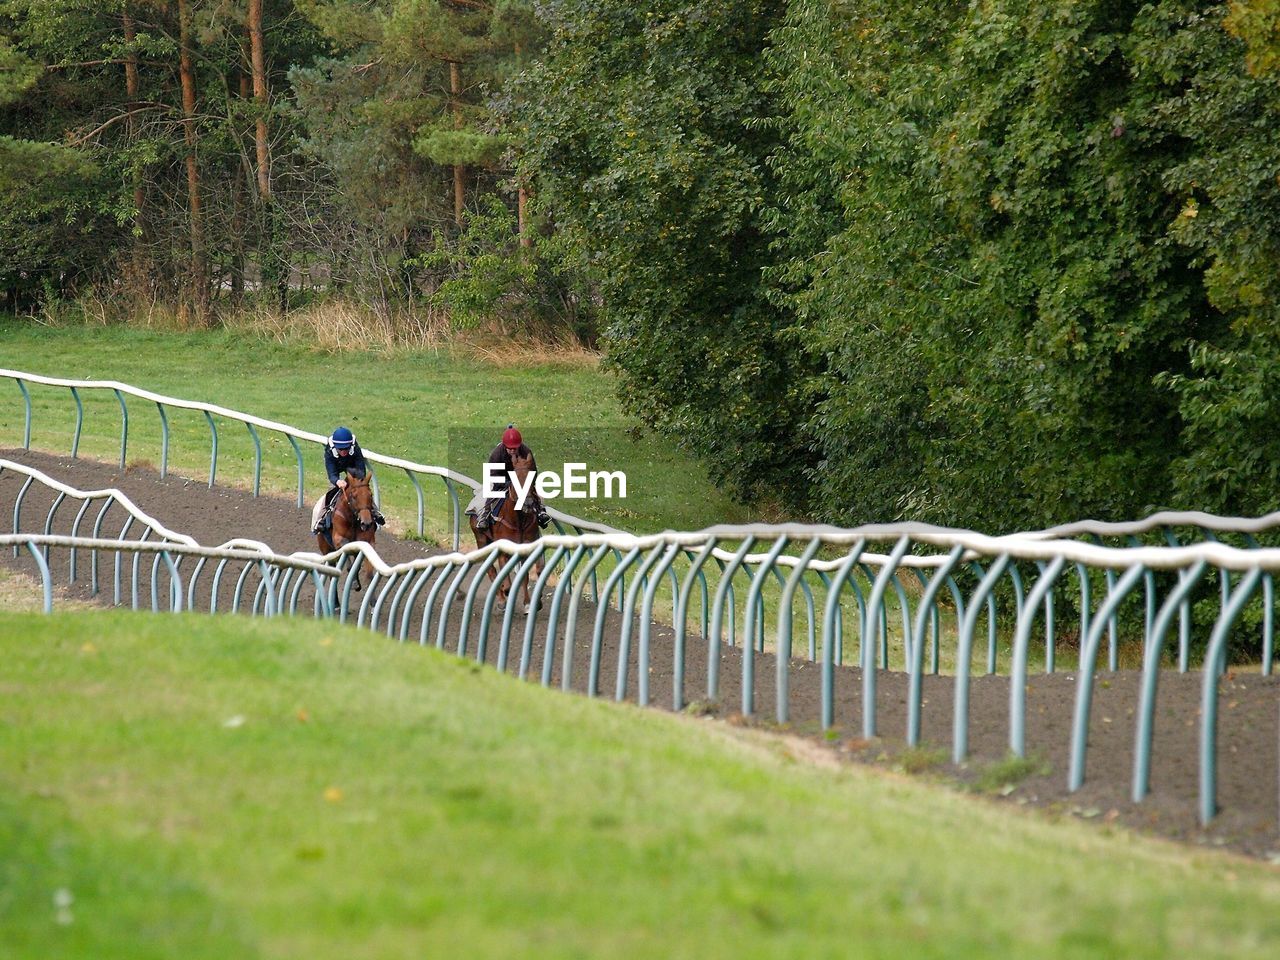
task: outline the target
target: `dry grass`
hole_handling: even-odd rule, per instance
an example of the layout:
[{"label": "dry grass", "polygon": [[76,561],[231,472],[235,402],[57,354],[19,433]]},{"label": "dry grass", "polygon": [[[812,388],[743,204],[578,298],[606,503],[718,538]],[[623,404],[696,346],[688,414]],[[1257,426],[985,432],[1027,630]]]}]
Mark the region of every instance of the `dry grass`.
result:
[{"label": "dry grass", "polygon": [[[0,567],[0,609],[10,613],[39,612],[43,609],[42,586],[37,578]],[[58,612],[94,609],[93,605],[79,600],[67,599],[65,590],[54,584],[54,609]]]},{"label": "dry grass", "polygon": [[260,306],[224,315],[221,322],[225,329],[250,334],[279,343],[304,342],[329,352],[349,351],[434,350],[449,342],[452,331],[447,315],[429,306],[391,312],[376,310],[352,301],[332,300],[314,303],[286,313]]},{"label": "dry grass", "polygon": [[470,330],[455,336],[454,345],[465,354],[496,367],[513,367],[563,365],[578,368],[595,368],[600,364],[601,354],[584,346],[574,338],[564,333],[546,333],[539,336],[525,333],[520,334],[498,329]]},{"label": "dry grass", "polygon": [[[479,328],[456,329],[445,312],[428,304],[388,311],[350,300],[328,299],[286,312],[261,304],[219,314],[215,323],[225,330],[282,344],[305,344],[326,353],[361,351],[389,354],[394,353],[451,350],[493,366],[565,365],[576,368],[595,368],[601,356],[563,331],[512,330],[499,320]],[[51,304],[32,320],[52,326],[127,326],[162,332],[190,331],[198,326],[186,303],[174,305],[153,299],[124,301],[89,294],[74,302]]]}]

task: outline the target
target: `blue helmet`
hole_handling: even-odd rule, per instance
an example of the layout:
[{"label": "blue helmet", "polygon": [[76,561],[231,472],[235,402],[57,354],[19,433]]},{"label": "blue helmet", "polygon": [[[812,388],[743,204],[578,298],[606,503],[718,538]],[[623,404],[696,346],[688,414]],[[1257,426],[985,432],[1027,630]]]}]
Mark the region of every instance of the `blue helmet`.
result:
[{"label": "blue helmet", "polygon": [[355,441],[354,435],[350,429],[344,426],[339,426],[334,431],[331,437],[329,438],[331,446],[338,449],[349,449],[354,445]]}]

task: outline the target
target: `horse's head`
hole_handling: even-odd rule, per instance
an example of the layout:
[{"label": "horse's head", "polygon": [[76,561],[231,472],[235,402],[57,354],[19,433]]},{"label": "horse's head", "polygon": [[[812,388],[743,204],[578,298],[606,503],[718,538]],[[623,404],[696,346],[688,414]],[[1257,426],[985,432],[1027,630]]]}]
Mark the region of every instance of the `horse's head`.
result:
[{"label": "horse's head", "polygon": [[[523,458],[513,451],[512,456],[513,473],[521,489],[528,489],[528,476],[532,469],[533,459],[532,454]],[[512,499],[516,499],[515,485],[508,484],[508,496]]]},{"label": "horse's head", "polygon": [[344,493],[344,497],[348,510],[357,523],[362,533],[375,529],[373,492],[367,476],[359,479],[349,477]]}]

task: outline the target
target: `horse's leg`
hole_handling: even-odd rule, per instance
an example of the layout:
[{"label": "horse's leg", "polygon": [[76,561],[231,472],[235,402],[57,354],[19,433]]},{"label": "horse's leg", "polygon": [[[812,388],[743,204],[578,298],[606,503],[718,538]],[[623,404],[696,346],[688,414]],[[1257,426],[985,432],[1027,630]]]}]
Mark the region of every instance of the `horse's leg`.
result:
[{"label": "horse's leg", "polygon": [[[336,551],[352,541],[352,530],[348,515],[341,509],[342,501],[334,511],[331,530],[332,540]],[[357,564],[354,574],[355,578],[353,586],[356,591],[361,591],[363,587],[360,574],[362,565]]]},{"label": "horse's leg", "polygon": [[[375,572],[373,564],[371,559],[365,558],[363,563],[361,572],[367,578],[368,582],[372,582]],[[362,537],[361,539],[376,550],[376,545],[375,538],[372,534],[366,539]]]}]

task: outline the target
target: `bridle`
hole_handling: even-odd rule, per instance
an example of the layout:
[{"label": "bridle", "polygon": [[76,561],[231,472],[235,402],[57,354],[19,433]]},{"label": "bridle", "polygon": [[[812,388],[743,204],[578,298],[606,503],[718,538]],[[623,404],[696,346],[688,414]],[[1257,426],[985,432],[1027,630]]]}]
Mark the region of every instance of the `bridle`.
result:
[{"label": "bridle", "polygon": [[[368,508],[360,508],[354,498],[354,490],[358,487],[368,489],[367,479],[359,481],[349,478],[346,487],[342,489],[342,498],[346,505],[348,513],[361,532],[368,532],[375,529],[372,508],[372,499]],[[367,514],[368,520],[364,519]]]},{"label": "bridle", "polygon": [[[518,510],[513,508],[513,513],[516,518],[516,523],[511,523],[501,517],[501,512],[497,511],[494,518],[495,522],[522,535],[529,529],[529,522],[536,523],[536,517],[531,508],[527,506],[524,510]],[[514,484],[509,482],[507,486],[505,500],[514,502],[517,498]]]}]

